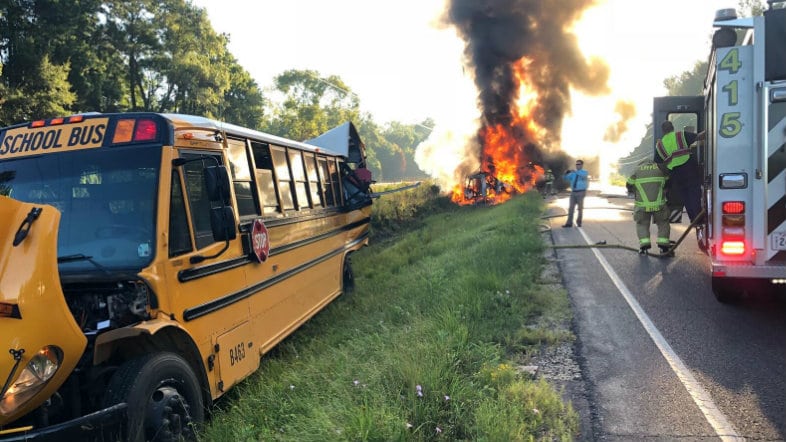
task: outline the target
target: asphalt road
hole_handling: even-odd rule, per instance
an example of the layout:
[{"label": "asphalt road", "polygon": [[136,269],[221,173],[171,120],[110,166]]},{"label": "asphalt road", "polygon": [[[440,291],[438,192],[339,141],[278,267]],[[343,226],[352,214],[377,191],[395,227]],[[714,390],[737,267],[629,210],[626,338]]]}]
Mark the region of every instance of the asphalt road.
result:
[{"label": "asphalt road", "polygon": [[[694,233],[690,232],[678,249],[674,258],[664,259],[642,256],[630,250],[611,248],[556,249],[557,260],[574,308],[574,328],[578,338],[577,355],[582,371],[587,407],[583,412],[582,440],[605,441],[658,440],[749,440],[786,441],[786,293],[763,295],[732,305],[718,303],[712,294],[709,273],[709,259],[697,249]],[[554,245],[587,245],[601,241],[636,248],[638,243],[632,218],[632,199],[592,192],[586,197],[583,228],[561,228],[565,217],[549,217]],[[566,213],[567,199],[564,195],[550,200],[547,215]],[[674,241],[686,230],[687,220],[681,225],[673,225],[671,237]]]}]

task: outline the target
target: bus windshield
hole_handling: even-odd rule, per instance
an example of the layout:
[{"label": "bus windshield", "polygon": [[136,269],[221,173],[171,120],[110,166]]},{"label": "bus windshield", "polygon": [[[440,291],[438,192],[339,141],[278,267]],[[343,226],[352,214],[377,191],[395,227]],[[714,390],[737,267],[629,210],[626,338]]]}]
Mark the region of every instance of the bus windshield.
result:
[{"label": "bus windshield", "polygon": [[61,212],[57,246],[57,251],[60,273],[106,272],[110,270],[130,270],[144,267],[151,261],[154,248],[154,222],[156,194],[160,163],[160,147],[97,149],[21,158],[0,163],[0,194],[25,202],[52,205]]}]

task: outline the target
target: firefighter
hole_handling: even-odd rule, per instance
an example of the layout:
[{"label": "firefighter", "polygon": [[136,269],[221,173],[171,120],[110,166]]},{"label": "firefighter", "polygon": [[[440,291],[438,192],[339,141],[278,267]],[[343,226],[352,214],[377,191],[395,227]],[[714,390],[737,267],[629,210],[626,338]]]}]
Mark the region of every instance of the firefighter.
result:
[{"label": "firefighter", "polygon": [[698,163],[695,156],[691,154],[690,145],[696,141],[703,139],[703,133],[698,134],[683,130],[675,133],[673,123],[665,120],[661,125],[663,136],[656,144],[656,150],[657,154],[654,159],[656,163],[662,163],[668,168],[672,187],[680,195],[691,222],[695,220],[701,209],[701,175]]},{"label": "firefighter", "polygon": [[657,227],[657,244],[662,254],[670,253],[670,233],[669,212],[664,195],[664,190],[668,176],[662,168],[652,160],[646,160],[639,164],[633,174],[628,178],[627,183],[628,190],[633,192],[635,196],[633,218],[636,225],[636,230],[639,241],[639,254],[646,254],[651,247],[650,224],[654,221]]},{"label": "firefighter", "polygon": [[554,194],[553,189],[553,183],[555,178],[553,173],[551,169],[547,169],[545,173],[545,179],[544,196],[548,197]]}]

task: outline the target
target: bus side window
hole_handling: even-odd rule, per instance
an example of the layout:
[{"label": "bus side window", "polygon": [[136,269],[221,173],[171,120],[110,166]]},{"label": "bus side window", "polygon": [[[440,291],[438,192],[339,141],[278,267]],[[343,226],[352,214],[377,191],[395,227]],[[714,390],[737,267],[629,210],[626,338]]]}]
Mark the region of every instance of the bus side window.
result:
[{"label": "bus side window", "polygon": [[311,153],[304,153],[304,158],[306,166],[306,172],[310,194],[314,207],[324,207],[324,199],[320,187],[315,154]]},{"label": "bus side window", "polygon": [[273,214],[280,211],[277,198],[273,170],[273,163],[270,151],[269,145],[252,141],[251,146],[255,169],[257,191],[262,208],[263,215]]},{"label": "bus side window", "polygon": [[[13,181],[16,176],[16,171],[12,169],[0,171],[0,195],[11,197],[13,188],[14,188]],[[8,165],[10,169],[10,164]]]},{"label": "bus side window", "polygon": [[331,183],[327,160],[327,158],[323,157],[318,157],[319,171],[326,203],[327,207],[331,207],[336,205],[334,197],[333,187]]},{"label": "bus side window", "polygon": [[[221,203],[212,203],[209,199],[205,185],[204,174],[204,167],[216,165],[215,161],[205,160],[186,163],[183,167],[185,172],[185,182],[187,199],[191,213],[194,232],[194,236],[197,249],[201,249],[215,242],[213,236],[210,220],[211,209],[214,207],[219,207]],[[184,154],[183,158],[193,158],[197,155],[189,154]],[[222,164],[220,155],[214,155],[220,164]]]},{"label": "bus side window", "polygon": [[170,197],[169,232],[169,257],[175,257],[190,252],[192,248],[185,205],[185,201],[179,174],[177,170],[173,170]]},{"label": "bus side window", "polygon": [[228,142],[228,155],[231,168],[231,176],[235,193],[238,211],[240,218],[259,215],[259,209],[252,184],[249,162],[244,141],[230,139]]},{"label": "bus side window", "polygon": [[302,153],[293,149],[288,150],[290,164],[293,175],[293,184],[295,188],[298,208],[299,210],[308,209],[312,207],[309,201],[308,194],[308,182],[307,182],[303,164]]},{"label": "bus side window", "polygon": [[278,181],[278,188],[280,193],[282,210],[286,211],[295,209],[294,202],[294,191],[292,179],[287,160],[286,150],[282,147],[272,146],[271,149],[272,158],[275,169],[275,174]]},{"label": "bus side window", "polygon": [[329,169],[330,173],[330,180],[333,187],[337,205],[342,205],[343,203],[341,187],[340,180],[339,168],[337,166],[336,159],[331,158],[328,162]]}]

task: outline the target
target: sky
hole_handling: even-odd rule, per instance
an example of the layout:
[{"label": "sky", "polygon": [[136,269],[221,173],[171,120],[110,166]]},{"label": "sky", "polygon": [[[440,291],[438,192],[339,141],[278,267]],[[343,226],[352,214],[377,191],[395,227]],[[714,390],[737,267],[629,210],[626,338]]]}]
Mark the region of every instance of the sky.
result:
[{"label": "sky", "polygon": [[[316,69],[322,76],[337,75],[359,96],[362,111],[370,112],[378,123],[397,121],[414,124],[428,117],[436,121],[435,131],[466,130],[469,134],[477,129],[477,93],[470,73],[463,65],[464,42],[441,20],[445,0],[286,0],[191,0],[195,5],[206,9],[214,30],[230,35],[229,49],[262,88],[270,88],[274,76],[290,69]],[[738,0],[598,0],[595,6],[587,9],[573,29],[585,57],[599,56],[610,66],[609,95],[592,98],[572,92],[572,115],[567,116],[562,130],[562,149],[574,156],[601,155],[607,162],[626,155],[640,142],[650,117],[653,97],[668,94],[662,84],[664,79],[692,69],[695,63],[708,58],[713,16],[717,9],[738,7]],[[627,132],[614,144],[603,141],[605,130],[621,118],[613,109],[619,100],[633,102],[637,114],[629,123]],[[560,0],[543,0],[560,7]]]}]

